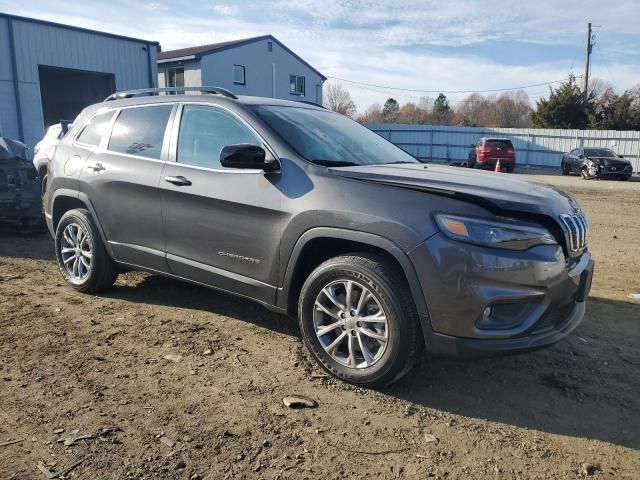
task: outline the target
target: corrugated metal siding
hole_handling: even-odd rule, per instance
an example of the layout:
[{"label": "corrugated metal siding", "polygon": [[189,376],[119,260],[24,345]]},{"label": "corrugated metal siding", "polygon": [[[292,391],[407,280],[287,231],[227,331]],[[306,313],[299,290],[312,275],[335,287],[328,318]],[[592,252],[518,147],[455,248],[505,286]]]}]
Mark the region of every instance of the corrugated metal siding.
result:
[{"label": "corrugated metal siding", "polygon": [[[43,124],[38,69],[39,65],[115,74],[116,90],[145,88],[157,83],[157,57],[156,46],[143,41],[130,40],[27,21],[12,19],[16,52],[16,63],[24,128],[24,142],[32,146],[43,136]],[[7,19],[0,17],[0,91],[0,100],[5,103],[15,104],[15,98],[7,99],[5,90],[12,91],[11,67],[6,65],[9,54]],[[17,138],[17,129],[13,127],[17,121],[15,111],[9,112],[10,107],[0,106],[3,127],[7,134]],[[7,89],[5,83],[10,84]]]},{"label": "corrugated metal siding", "polygon": [[431,125],[377,124],[370,124],[369,128],[422,161],[444,163],[467,161],[470,147],[482,136],[510,138],[516,150],[517,165],[525,166],[559,168],[562,154],[577,147],[605,147],[612,148],[618,153],[631,161],[635,172],[640,172],[640,131],[612,131],[510,128],[489,128]]}]

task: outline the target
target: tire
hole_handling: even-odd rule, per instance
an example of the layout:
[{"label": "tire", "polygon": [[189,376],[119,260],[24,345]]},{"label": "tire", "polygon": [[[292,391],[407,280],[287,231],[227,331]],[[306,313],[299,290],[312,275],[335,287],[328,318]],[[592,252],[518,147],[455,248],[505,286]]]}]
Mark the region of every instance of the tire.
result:
[{"label": "tire", "polygon": [[[361,252],[333,258],[324,262],[309,275],[302,288],[298,305],[298,316],[301,330],[305,344],[319,365],[332,375],[349,383],[370,388],[388,385],[406,374],[412,367],[423,343],[417,314],[411,294],[404,276],[397,266],[382,257]],[[346,287],[349,281],[352,286],[351,308],[341,310],[326,292],[332,295],[339,305],[346,307]],[[337,323],[341,325],[319,336],[317,330]],[[370,294],[361,309],[358,303],[365,290]],[[375,323],[381,312],[386,318],[386,323]],[[372,333],[380,337],[385,337],[384,342],[370,337]],[[331,345],[337,343],[339,335],[342,339],[331,353]],[[319,302],[324,309],[317,308]],[[368,319],[360,322],[359,318]]]},{"label": "tire", "polygon": [[[72,288],[85,293],[92,293],[113,285],[118,274],[117,266],[108,255],[95,224],[88,211],[84,209],[74,209],[65,213],[60,220],[56,229],[55,241],[56,257],[59,268],[65,280]],[[80,238],[80,242],[75,241]],[[75,239],[73,234],[75,230]]]},{"label": "tire", "polygon": [[566,176],[570,174],[570,169],[568,165],[564,162],[562,162],[561,165],[562,175],[564,175]]}]

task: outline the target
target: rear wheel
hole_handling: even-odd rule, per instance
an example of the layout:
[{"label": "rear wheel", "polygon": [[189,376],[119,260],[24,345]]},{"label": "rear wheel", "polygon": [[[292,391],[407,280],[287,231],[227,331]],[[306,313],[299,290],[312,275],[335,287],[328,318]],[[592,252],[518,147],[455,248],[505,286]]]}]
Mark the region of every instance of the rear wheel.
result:
[{"label": "rear wheel", "polygon": [[60,220],[56,229],[55,248],[59,268],[65,280],[70,286],[79,291],[88,293],[100,290],[112,285],[117,277],[118,271],[115,264],[108,255],[94,222],[87,210],[83,209],[74,209],[65,213]]},{"label": "rear wheel", "polygon": [[564,162],[562,162],[561,166],[562,174],[565,175],[565,176],[570,174],[570,167]]},{"label": "rear wheel", "polygon": [[384,258],[366,254],[354,254],[333,258],[323,263],[312,272],[302,287],[298,309],[300,326],[305,343],[317,362],[331,374],[347,382],[367,387],[380,387],[395,381],[410,370],[420,348],[421,337],[416,310],[405,279],[398,267]]}]

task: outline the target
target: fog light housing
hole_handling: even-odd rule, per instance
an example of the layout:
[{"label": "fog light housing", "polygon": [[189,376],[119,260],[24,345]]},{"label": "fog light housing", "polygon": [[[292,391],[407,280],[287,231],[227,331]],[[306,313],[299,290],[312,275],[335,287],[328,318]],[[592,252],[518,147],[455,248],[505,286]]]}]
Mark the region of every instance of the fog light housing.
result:
[{"label": "fog light housing", "polygon": [[476,324],[476,328],[484,330],[508,330],[516,328],[526,321],[538,306],[538,302],[524,302],[498,303],[484,308],[480,317]]}]

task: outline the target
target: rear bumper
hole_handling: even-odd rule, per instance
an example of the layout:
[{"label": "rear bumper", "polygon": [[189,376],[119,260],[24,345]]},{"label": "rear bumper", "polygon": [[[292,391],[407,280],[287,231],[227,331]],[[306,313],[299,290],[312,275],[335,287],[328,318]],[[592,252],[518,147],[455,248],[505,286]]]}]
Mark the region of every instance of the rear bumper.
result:
[{"label": "rear bumper", "polygon": [[506,158],[502,159],[486,159],[483,161],[476,160],[476,165],[478,168],[487,169],[495,169],[497,162],[500,161],[501,168],[508,168],[515,167],[516,163],[515,159],[511,158]]},{"label": "rear bumper", "polygon": [[535,350],[556,343],[572,331],[582,320],[585,310],[585,301],[590,290],[594,264],[588,251],[574,262],[566,262],[561,247],[549,245],[541,246],[522,252],[493,249],[458,243],[438,234],[414,250],[410,255],[420,279],[422,289],[429,308],[429,318],[422,322],[428,350],[435,356],[470,357],[487,356]]}]

